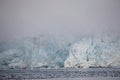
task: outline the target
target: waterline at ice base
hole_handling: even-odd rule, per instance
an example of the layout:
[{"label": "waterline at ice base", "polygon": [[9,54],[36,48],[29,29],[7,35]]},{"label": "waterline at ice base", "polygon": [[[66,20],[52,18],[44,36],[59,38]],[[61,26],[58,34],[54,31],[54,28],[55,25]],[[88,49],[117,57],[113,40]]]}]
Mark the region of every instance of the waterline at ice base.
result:
[{"label": "waterline at ice base", "polygon": [[106,36],[98,37],[91,36],[83,37],[85,36],[80,37],[70,36],[63,36],[65,35],[60,36],[54,35],[56,36],[50,35],[37,35],[39,36],[32,37],[28,37],[7,42],[1,42],[0,45],[0,69],[23,69],[23,68],[25,69],[30,68],[28,69],[39,68],[81,68],[89,68],[94,67],[98,68],[99,67],[103,67],[120,68],[120,39],[119,37],[115,38],[111,38],[110,36]]}]

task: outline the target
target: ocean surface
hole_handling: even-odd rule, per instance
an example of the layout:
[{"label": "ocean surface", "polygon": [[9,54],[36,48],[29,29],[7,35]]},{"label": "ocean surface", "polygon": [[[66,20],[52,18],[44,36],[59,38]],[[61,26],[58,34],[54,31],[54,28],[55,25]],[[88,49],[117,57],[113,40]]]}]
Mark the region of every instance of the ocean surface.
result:
[{"label": "ocean surface", "polygon": [[40,69],[36,68],[38,69],[22,69],[16,70],[12,69],[6,70],[0,70],[0,80],[42,80],[40,79],[45,80],[120,80],[120,68],[91,68],[85,69],[81,68],[83,69],[79,68],[79,69],[74,68],[54,69]]}]

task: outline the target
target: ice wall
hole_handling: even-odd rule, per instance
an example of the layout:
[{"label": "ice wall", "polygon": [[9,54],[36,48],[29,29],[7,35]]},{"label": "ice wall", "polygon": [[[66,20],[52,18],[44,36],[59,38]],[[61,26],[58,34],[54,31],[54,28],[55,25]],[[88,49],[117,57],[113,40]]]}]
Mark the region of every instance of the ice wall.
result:
[{"label": "ice wall", "polygon": [[68,46],[69,46],[71,42],[72,44],[74,40],[75,39],[70,36],[65,37],[64,35],[62,36],[45,35],[40,35],[38,36],[27,38],[22,39],[15,42],[3,43],[0,45],[0,68],[32,68],[36,67],[45,68],[57,68],[64,67],[64,62],[69,53],[68,50]]},{"label": "ice wall", "polygon": [[90,38],[86,37],[88,38],[83,38],[78,42],[74,43],[71,47],[69,51],[69,55],[66,60],[64,64],[66,68],[67,67],[75,67],[80,68],[78,67],[82,68],[97,67],[120,67],[120,39],[116,40],[112,40],[108,37],[98,38]]},{"label": "ice wall", "polygon": [[40,35],[33,37],[29,37],[18,40],[16,40],[12,42],[5,42],[0,44],[0,68],[4,69],[15,68],[37,68],[57,68],[70,67],[79,68],[100,67],[120,67],[120,39],[110,39],[109,37],[95,38],[97,37],[82,37],[78,38],[71,36],[66,36],[64,35],[60,36],[54,35],[56,36],[50,35]]}]

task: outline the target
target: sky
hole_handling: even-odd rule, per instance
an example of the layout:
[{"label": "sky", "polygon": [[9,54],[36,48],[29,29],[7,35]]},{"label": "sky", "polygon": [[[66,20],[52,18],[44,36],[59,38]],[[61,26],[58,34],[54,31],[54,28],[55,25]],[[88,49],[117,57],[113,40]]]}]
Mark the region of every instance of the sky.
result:
[{"label": "sky", "polygon": [[32,36],[40,34],[48,33],[57,34],[66,34],[85,35],[96,35],[108,33],[120,35],[118,34],[120,31],[120,0],[0,0],[0,41],[8,40],[13,38],[27,36]]}]

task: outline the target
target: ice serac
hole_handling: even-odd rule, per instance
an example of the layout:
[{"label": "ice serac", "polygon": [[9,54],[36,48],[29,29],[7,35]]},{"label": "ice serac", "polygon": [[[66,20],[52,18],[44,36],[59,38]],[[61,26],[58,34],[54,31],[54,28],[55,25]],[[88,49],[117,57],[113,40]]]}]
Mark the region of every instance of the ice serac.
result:
[{"label": "ice serac", "polygon": [[98,38],[82,38],[81,40],[75,43],[71,46],[69,51],[69,55],[64,63],[64,66],[67,67],[74,67],[78,68],[79,67],[83,68],[96,67],[115,67],[120,68],[120,39],[111,41],[110,40],[109,38],[102,38],[104,39]]}]

